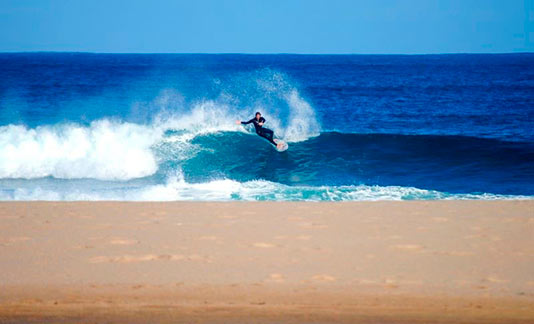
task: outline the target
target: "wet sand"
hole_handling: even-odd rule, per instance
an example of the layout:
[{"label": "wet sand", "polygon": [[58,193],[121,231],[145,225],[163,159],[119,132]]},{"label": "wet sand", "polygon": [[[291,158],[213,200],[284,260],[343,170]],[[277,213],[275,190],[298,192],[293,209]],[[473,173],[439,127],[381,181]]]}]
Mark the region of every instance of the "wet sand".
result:
[{"label": "wet sand", "polygon": [[223,203],[201,202],[143,203],[121,202],[0,202],[0,323],[184,323],[534,323],[534,201],[419,201],[415,202],[356,202],[334,203],[239,202]]}]

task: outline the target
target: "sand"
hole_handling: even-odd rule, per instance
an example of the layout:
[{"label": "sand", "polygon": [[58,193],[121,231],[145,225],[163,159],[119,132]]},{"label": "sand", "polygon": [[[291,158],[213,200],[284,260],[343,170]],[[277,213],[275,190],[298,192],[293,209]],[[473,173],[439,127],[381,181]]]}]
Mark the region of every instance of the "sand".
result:
[{"label": "sand", "polygon": [[137,203],[129,202],[0,202],[0,323],[356,323],[534,323],[534,201],[444,201],[382,202],[331,203],[243,202],[220,203],[208,202]]}]

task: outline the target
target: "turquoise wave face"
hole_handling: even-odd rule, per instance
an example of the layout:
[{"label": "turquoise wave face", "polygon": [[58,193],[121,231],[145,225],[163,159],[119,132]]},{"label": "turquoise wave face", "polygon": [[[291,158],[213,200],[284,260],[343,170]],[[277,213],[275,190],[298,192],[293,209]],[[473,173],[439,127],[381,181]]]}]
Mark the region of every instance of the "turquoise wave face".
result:
[{"label": "turquoise wave face", "polygon": [[[195,134],[184,130],[162,130],[157,127],[101,122],[83,130],[71,125],[53,129],[25,130],[31,134],[46,137],[45,154],[49,154],[48,158],[34,161],[34,165],[12,170],[26,176],[1,178],[0,200],[264,200],[299,201],[406,200],[437,199],[531,199],[533,195],[523,193],[532,189],[533,183],[528,175],[531,165],[528,161],[534,156],[534,146],[519,143],[464,137],[446,136],[324,133],[300,142],[291,142],[290,150],[279,154],[266,140],[244,130],[226,131],[203,131]],[[83,136],[98,138],[97,133],[119,132],[114,136],[122,140],[119,146],[108,140],[109,135],[101,142],[83,144]],[[489,192],[483,188],[500,188],[501,192]],[[23,143],[31,142],[28,136],[22,136]],[[57,156],[58,151],[71,157],[69,161],[64,155]],[[466,180],[459,185],[457,177]],[[495,163],[502,172],[495,172]],[[58,144],[63,150],[53,150]],[[73,151],[65,152],[66,147],[71,147]],[[512,183],[507,181],[512,178],[518,179]],[[5,173],[5,163],[0,165]],[[10,131],[24,132],[15,128]]]},{"label": "turquoise wave face", "polygon": [[[528,122],[534,115],[534,79],[528,69],[533,61],[522,55],[488,56],[446,56],[405,57],[345,56],[253,56],[28,54],[0,54],[0,200],[304,200],[309,201],[452,199],[531,199],[534,195],[534,134]],[[289,150],[281,153],[247,126],[235,125],[235,119],[249,120],[256,111],[261,111],[277,137],[289,142]]]},{"label": "turquoise wave face", "polygon": [[371,186],[416,188],[451,193],[484,193],[493,187],[493,193],[508,195],[534,194],[534,180],[531,163],[534,159],[534,145],[486,139],[456,136],[365,134],[347,134],[328,132],[301,142],[290,143],[290,149],[282,154],[278,153],[268,142],[255,135],[226,132],[195,137],[190,143],[195,146],[195,154],[183,161],[169,161],[165,168],[169,171],[180,167],[187,182],[198,183],[223,178],[244,182],[260,179],[289,186],[311,186],[315,187],[330,186],[336,188],[364,185]]}]

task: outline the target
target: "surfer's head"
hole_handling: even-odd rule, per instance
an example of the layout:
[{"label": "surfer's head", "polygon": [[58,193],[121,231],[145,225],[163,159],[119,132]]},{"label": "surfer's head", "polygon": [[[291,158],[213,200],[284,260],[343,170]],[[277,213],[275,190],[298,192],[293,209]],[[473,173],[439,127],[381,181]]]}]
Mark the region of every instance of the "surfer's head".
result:
[{"label": "surfer's head", "polygon": [[261,113],[260,112],[256,112],[255,117],[257,119],[259,119],[261,117]]}]

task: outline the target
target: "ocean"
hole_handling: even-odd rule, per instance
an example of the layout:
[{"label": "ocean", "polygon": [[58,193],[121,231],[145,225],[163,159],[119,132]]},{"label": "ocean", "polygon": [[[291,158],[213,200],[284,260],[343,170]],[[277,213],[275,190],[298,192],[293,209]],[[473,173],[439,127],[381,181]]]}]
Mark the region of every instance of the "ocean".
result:
[{"label": "ocean", "polygon": [[[319,201],[473,199],[534,199],[534,54],[370,55],[112,54],[73,53],[0,53],[0,200],[122,200],[126,201],[219,200],[260,200]],[[289,142],[289,149],[281,153],[247,126],[236,125],[234,120],[248,120],[259,110],[277,137]]]}]

